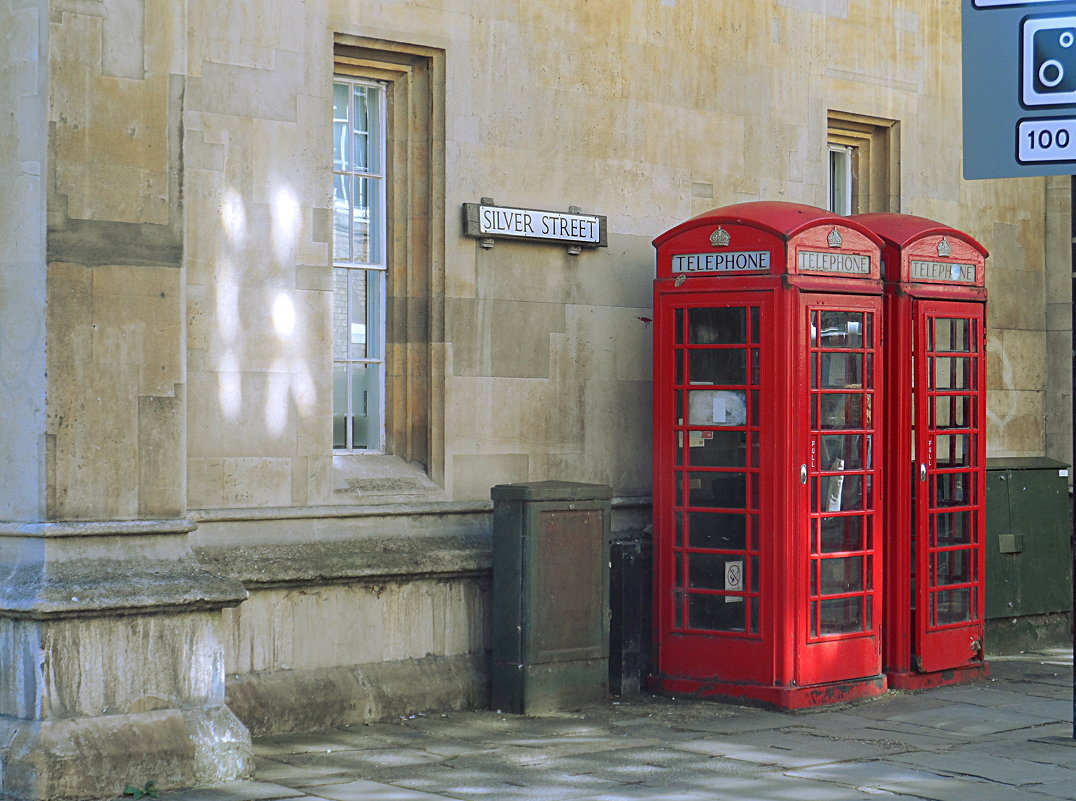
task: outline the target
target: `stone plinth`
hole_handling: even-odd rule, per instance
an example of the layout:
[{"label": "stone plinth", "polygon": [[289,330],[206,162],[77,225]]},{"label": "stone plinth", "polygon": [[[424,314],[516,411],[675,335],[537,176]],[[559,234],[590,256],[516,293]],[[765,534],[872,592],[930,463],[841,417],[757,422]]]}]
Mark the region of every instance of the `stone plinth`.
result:
[{"label": "stone plinth", "polygon": [[100,798],[117,796],[127,784],[142,784],[152,778],[163,789],[250,777],[253,766],[249,732],[224,704],[224,656],[219,633],[221,609],[241,603],[247,593],[238,582],[209,574],[195,560],[186,539],[192,523],[177,521],[0,524],[0,572],[6,577],[0,596],[0,794],[22,799]]}]

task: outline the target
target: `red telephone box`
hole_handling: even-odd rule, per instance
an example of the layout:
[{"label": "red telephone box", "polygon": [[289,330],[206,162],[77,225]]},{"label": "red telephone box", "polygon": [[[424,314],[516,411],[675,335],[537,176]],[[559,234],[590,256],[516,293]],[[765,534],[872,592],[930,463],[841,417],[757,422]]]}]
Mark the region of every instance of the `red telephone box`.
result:
[{"label": "red telephone box", "polygon": [[878,694],[887,688],[881,669],[881,443],[877,433],[882,411],[880,239],[858,223],[814,207],[780,202],[752,202],[717,209],[682,223],[657,238],[657,276],[654,289],[654,518],[656,667],[651,686],[663,692],[746,697],[786,708],[801,708]]},{"label": "red telephone box", "polygon": [[988,673],[983,653],[984,595],[986,334],[985,248],[967,234],[925,218],[900,214],[868,214],[852,217],[883,239],[887,357],[886,380],[886,527],[883,664],[891,687],[915,689],[972,680]]}]

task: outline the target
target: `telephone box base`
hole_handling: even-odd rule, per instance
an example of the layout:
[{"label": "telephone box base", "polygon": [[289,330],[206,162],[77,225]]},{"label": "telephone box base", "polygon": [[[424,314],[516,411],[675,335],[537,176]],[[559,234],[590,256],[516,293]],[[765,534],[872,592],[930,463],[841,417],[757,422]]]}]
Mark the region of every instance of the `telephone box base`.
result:
[{"label": "telephone box base", "polygon": [[989,674],[989,664],[984,662],[979,662],[972,664],[946,670],[924,673],[912,671],[902,672],[893,671],[887,673],[889,688],[903,690],[920,690],[951,685],[969,683],[987,678]]},{"label": "telephone box base", "polygon": [[751,703],[788,711],[801,710],[883,695],[887,689],[887,680],[884,674],[864,678],[805,686],[767,686],[703,681],[698,679],[651,676],[649,684],[651,690],[658,694],[681,695],[740,703]]}]

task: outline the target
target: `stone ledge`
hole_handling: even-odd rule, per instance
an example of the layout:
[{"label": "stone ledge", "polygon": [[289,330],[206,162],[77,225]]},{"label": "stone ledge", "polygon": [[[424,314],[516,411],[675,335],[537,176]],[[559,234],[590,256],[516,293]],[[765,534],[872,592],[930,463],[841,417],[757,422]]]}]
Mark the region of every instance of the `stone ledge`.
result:
[{"label": "stone ledge", "polygon": [[492,568],[492,540],[489,531],[435,535],[408,534],[381,536],[364,536],[340,540],[290,543],[273,543],[195,547],[194,551],[203,565],[209,570],[238,580],[246,586],[281,586],[318,583],[336,583],[354,580],[405,579],[436,577],[457,577],[487,574]]},{"label": "stone ledge", "polygon": [[432,656],[420,659],[299,671],[281,670],[229,676],[226,689],[228,706],[255,736],[288,732],[311,731],[388,719],[424,712],[488,707],[489,679],[488,654],[467,654],[454,656]]}]

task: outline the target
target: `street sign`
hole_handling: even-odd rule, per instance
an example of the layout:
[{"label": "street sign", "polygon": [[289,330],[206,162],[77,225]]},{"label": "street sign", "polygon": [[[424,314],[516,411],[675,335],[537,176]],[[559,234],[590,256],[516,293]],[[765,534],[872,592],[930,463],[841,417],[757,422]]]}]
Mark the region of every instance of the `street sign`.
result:
[{"label": "street sign", "polygon": [[963,110],[964,177],[969,179],[1076,174],[1076,0],[962,0]]}]

